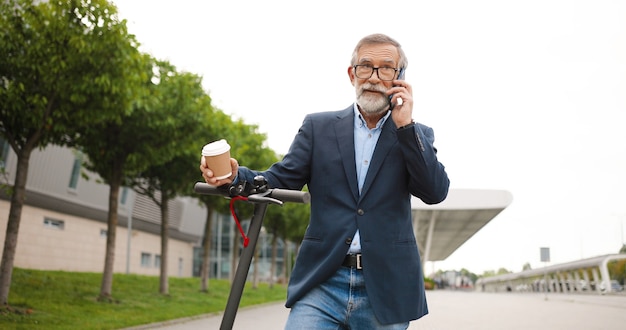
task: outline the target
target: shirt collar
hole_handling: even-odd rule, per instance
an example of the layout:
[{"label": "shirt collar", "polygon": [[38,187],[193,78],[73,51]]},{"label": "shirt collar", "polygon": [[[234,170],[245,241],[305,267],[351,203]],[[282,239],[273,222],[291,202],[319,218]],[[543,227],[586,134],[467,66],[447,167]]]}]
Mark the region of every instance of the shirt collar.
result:
[{"label": "shirt collar", "polygon": [[[356,102],[353,104],[353,108],[355,119],[355,123],[356,127],[359,127],[366,126],[366,123],[359,110]],[[387,112],[378,122],[375,128],[376,129],[382,127],[390,115],[392,111],[387,111]]]}]

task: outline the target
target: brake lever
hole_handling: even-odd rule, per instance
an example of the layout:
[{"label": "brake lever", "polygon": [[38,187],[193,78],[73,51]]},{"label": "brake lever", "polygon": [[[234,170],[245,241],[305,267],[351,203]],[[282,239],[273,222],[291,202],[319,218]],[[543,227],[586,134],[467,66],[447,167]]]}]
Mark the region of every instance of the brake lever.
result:
[{"label": "brake lever", "polygon": [[247,197],[249,202],[260,203],[270,203],[282,206],[284,204],[283,202],[279,200],[274,198],[268,197],[267,196],[271,194],[271,190],[267,190],[266,192],[260,193],[250,195]]}]

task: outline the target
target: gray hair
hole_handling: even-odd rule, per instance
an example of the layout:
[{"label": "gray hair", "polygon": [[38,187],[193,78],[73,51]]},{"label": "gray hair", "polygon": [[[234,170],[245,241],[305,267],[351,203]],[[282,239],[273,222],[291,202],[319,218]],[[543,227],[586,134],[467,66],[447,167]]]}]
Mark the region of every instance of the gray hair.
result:
[{"label": "gray hair", "polygon": [[357,65],[358,56],[358,52],[361,47],[365,45],[376,44],[390,44],[396,47],[400,56],[399,59],[399,64],[398,62],[400,68],[406,68],[408,65],[408,60],[399,42],[392,38],[386,35],[382,34],[371,34],[361,39],[356,46],[353,52],[351,62],[351,66]]}]

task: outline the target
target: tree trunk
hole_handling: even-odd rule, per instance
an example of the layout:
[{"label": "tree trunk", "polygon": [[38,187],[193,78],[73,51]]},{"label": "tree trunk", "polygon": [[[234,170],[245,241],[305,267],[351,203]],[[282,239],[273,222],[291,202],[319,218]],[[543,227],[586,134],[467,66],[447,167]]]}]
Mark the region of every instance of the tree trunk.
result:
[{"label": "tree trunk", "polygon": [[212,219],[214,211],[213,207],[210,203],[206,203],[207,211],[207,218],[206,216],[204,235],[202,244],[203,250],[203,255],[201,273],[201,292],[208,292],[210,272],[210,256],[212,240]]},{"label": "tree trunk", "polygon": [[29,164],[32,148],[28,149],[23,148],[18,157],[16,173],[11,199],[10,210],[6,230],[2,260],[0,266],[0,298],[2,305],[8,305],[8,299],[12,277],[12,273],[13,269],[20,223],[23,206],[25,199],[25,188],[27,179]]},{"label": "tree trunk", "polygon": [[229,275],[229,279],[232,284],[234,278],[237,267],[237,265],[239,257],[239,236],[235,229],[235,234],[233,237],[232,257],[231,260],[231,270]]},{"label": "tree trunk", "polygon": [[109,183],[110,190],[109,197],[109,205],[107,223],[107,236],[105,256],[105,261],[100,294],[98,300],[103,301],[111,301],[113,278],[113,271],[115,255],[116,232],[118,221],[118,203],[119,191],[122,179],[122,169],[112,169],[113,173],[111,176],[111,180]]},{"label": "tree trunk", "polygon": [[165,295],[169,294],[168,275],[168,253],[169,231],[169,207],[168,203],[169,197],[167,191],[163,190],[161,192],[161,249],[160,272],[160,293]]},{"label": "tree trunk", "polygon": [[290,243],[287,239],[283,237],[284,246],[283,251],[283,265],[281,273],[281,278],[284,279],[283,284],[287,283],[288,282],[289,274],[290,276],[289,271],[291,268],[291,258]]},{"label": "tree trunk", "polygon": [[277,237],[276,235],[272,235],[272,252],[271,259],[270,272],[269,287],[273,289],[274,283],[274,274],[276,274],[277,253],[278,251],[277,247],[278,247],[277,241]]},{"label": "tree trunk", "polygon": [[[288,285],[294,265],[296,259],[301,245],[301,241],[299,242],[292,242],[294,246],[293,253],[289,252],[286,253],[288,257],[288,267],[285,267],[285,284],[287,284]],[[285,242],[287,242],[286,239]]]},{"label": "tree trunk", "polygon": [[[259,280],[258,276],[259,270],[259,264],[260,254],[259,250],[260,250],[258,242],[257,241],[257,245],[255,247],[253,265],[254,268],[253,273],[252,287],[253,289],[257,289]],[[250,248],[250,245],[249,247],[246,248]]]}]

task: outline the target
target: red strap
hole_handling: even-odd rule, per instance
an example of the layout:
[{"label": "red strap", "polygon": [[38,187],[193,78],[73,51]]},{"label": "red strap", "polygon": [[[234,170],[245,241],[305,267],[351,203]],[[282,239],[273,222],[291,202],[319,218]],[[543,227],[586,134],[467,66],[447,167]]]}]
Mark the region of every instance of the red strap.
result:
[{"label": "red strap", "polygon": [[230,203],[230,207],[231,213],[238,227],[243,239],[243,244],[244,248],[248,246],[249,242],[249,239],[244,232],[236,213],[234,207],[234,202],[237,200],[243,200],[247,201],[248,199],[247,197],[241,196],[236,196],[231,199]]}]

